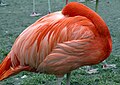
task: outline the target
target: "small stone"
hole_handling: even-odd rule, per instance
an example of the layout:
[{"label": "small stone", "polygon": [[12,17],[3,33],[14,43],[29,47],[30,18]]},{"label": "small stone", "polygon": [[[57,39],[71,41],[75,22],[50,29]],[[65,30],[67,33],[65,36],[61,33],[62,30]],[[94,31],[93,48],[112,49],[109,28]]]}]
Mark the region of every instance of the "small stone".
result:
[{"label": "small stone", "polygon": [[24,79],[22,78],[27,78],[27,76],[25,75],[20,78]]},{"label": "small stone", "polygon": [[86,71],[89,75],[90,74],[98,73],[98,68],[94,69],[93,69]]}]

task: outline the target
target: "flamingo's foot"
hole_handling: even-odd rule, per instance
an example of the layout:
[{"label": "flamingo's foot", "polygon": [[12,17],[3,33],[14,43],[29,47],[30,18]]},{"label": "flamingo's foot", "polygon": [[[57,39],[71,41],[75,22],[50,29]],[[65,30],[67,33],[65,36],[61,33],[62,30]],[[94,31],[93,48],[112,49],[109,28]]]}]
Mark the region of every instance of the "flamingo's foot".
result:
[{"label": "flamingo's foot", "polygon": [[33,12],[30,16],[34,17],[39,16],[42,14],[35,12]]},{"label": "flamingo's foot", "polygon": [[8,6],[8,4],[2,3],[0,4],[1,8],[3,6]]},{"label": "flamingo's foot", "polygon": [[99,73],[98,72],[98,68],[94,69],[86,70],[86,73],[91,74]]}]

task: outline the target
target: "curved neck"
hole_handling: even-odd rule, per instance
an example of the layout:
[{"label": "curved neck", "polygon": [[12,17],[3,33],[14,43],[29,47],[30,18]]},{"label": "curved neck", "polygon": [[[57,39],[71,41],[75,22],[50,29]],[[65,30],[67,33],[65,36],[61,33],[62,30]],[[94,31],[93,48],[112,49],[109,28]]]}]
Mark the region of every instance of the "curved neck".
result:
[{"label": "curved neck", "polygon": [[70,3],[63,8],[62,13],[64,15],[66,15],[70,17],[77,16],[83,16],[87,18],[92,21],[93,25],[94,24],[98,31],[98,33],[101,33],[99,34],[105,36],[103,37],[110,35],[108,28],[106,24],[100,16],[95,12],[86,6],[80,3],[74,2],[72,2]]},{"label": "curved neck", "polygon": [[63,8],[62,13],[62,14],[70,17],[79,16],[83,16],[89,19],[89,21],[90,19],[93,24],[94,24],[98,34],[99,34],[100,37],[103,37],[103,39],[107,39],[110,45],[110,48],[112,48],[112,43],[111,45],[112,41],[111,38],[110,33],[106,24],[102,18],[95,12],[86,6],[80,3],[74,2],[72,2],[68,4]]}]

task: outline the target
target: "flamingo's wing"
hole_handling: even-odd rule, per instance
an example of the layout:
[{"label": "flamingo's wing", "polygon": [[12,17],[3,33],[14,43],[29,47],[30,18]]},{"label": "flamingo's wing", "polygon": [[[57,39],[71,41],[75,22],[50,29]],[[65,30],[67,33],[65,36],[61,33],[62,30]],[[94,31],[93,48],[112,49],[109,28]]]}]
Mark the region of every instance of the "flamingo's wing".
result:
[{"label": "flamingo's wing", "polygon": [[102,54],[103,54],[100,48],[100,45],[95,44],[100,42],[98,41],[86,39],[82,39],[84,40],[74,40],[62,43],[57,44],[57,46],[53,50],[40,65],[38,68],[38,70],[43,71],[41,72],[52,73],[57,75],[61,75],[71,71],[72,70],[73,70],[80,67],[80,66],[84,65],[88,65],[95,64],[99,62],[100,62],[99,59]]},{"label": "flamingo's wing", "polygon": [[[88,65],[95,64],[99,62],[99,57],[103,54],[101,49],[102,47],[101,43],[100,43],[99,39],[95,38],[94,30],[93,32],[92,29],[95,29],[94,25],[92,24],[91,23],[89,20],[81,18],[84,20],[82,20],[77,22],[72,24],[72,22],[70,25],[66,25],[62,32],[60,33],[67,34],[61,37],[64,39],[67,35],[67,40],[68,41],[58,42],[52,50],[52,52],[47,56],[46,57],[44,61],[39,65],[37,70],[41,72],[53,74],[58,75],[63,75],[68,72],[77,68],[78,68],[83,65]],[[78,18],[80,18],[81,17],[77,17],[77,18],[72,21],[74,21]],[[59,39],[61,36],[61,35],[57,38]]]}]

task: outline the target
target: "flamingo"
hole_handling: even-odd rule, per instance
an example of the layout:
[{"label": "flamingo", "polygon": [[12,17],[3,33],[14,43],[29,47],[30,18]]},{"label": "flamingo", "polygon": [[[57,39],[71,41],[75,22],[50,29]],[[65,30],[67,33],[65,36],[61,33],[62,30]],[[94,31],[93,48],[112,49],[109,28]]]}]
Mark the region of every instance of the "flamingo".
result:
[{"label": "flamingo", "polygon": [[98,4],[99,0],[96,0],[96,2],[95,11],[98,12]]},{"label": "flamingo", "polygon": [[51,11],[51,5],[50,0],[48,0],[48,12],[50,15]]},{"label": "flamingo", "polygon": [[2,0],[0,0],[0,5],[2,2]]},{"label": "flamingo", "polygon": [[4,1],[0,0],[0,6],[6,6],[9,5],[4,3],[2,2]]},{"label": "flamingo", "polygon": [[[98,4],[99,0],[93,0],[96,1],[95,10],[97,13],[98,11]],[[79,0],[79,2],[85,2],[87,6],[87,2],[90,0]]]},{"label": "flamingo", "polygon": [[68,4],[68,0],[66,0],[66,6]]},{"label": "flamingo", "polygon": [[[50,15],[51,11],[51,4],[50,0],[48,0],[48,12]],[[66,4],[68,4],[68,0],[66,0]]]},{"label": "flamingo", "polygon": [[35,17],[36,16],[40,16],[41,14],[36,12],[35,9],[35,0],[33,0],[33,11],[31,15],[29,15]]},{"label": "flamingo", "polygon": [[70,75],[71,71],[72,71],[79,68],[80,67],[88,65],[92,65],[97,64],[108,58],[112,50],[112,42],[109,30],[106,24],[102,18],[95,12],[86,6],[81,3],[75,2],[71,2],[68,4],[60,11],[48,14],[39,19],[34,23],[24,30],[18,37],[15,41],[11,49],[11,50],[5,58],[0,65],[0,81],[4,80],[5,79],[22,71],[28,71],[32,72],[49,74],[53,74],[57,76],[57,85],[61,85],[61,82],[64,75],[67,74],[67,76],[66,85],[70,85]]}]

